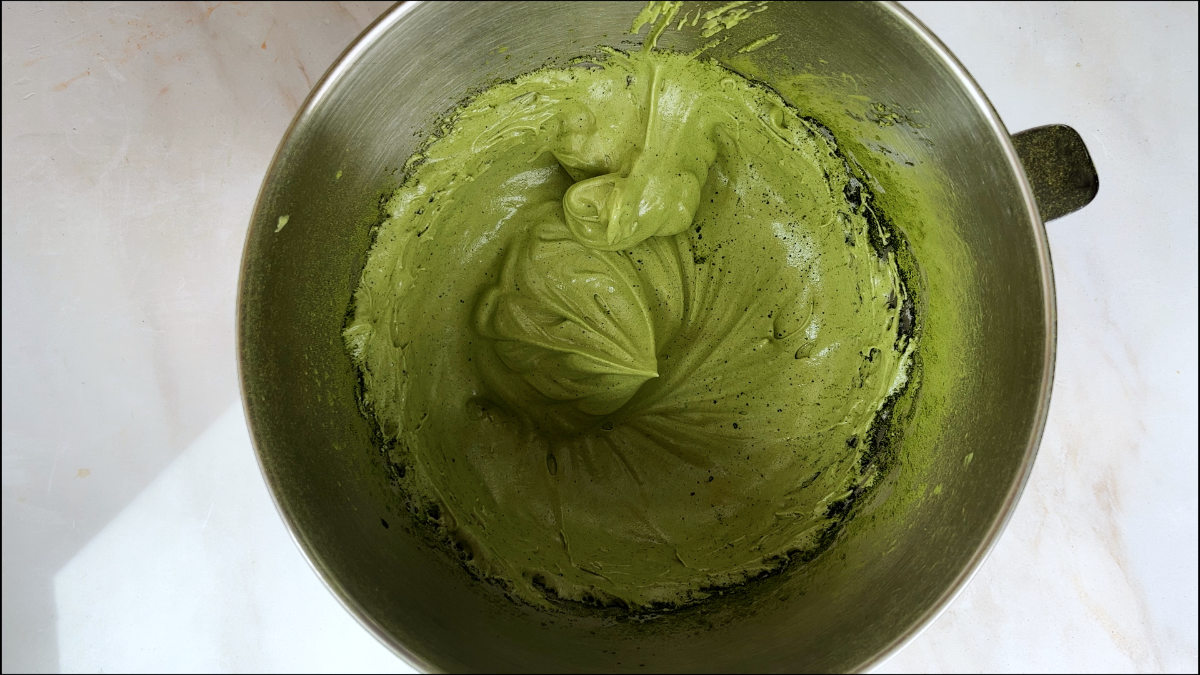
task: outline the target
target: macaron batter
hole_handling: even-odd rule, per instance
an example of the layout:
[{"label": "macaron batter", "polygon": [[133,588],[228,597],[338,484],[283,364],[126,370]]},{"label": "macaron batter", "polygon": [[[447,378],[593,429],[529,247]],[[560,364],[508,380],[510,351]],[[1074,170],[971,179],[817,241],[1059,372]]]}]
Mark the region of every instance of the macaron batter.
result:
[{"label": "macaron batter", "polygon": [[831,541],[854,498],[870,488],[882,469],[870,452],[882,408],[905,385],[914,346],[912,304],[895,256],[896,237],[824,127],[801,116],[772,91],[698,57],[647,48],[569,67],[536,71],[484,91],[446,117],[436,135],[406,164],[407,178],[388,203],[355,296],[344,339],[362,377],[364,406],[377,422],[411,510],[437,526],[473,571],[530,604],[576,601],[641,609],[684,605],[820,552]]}]

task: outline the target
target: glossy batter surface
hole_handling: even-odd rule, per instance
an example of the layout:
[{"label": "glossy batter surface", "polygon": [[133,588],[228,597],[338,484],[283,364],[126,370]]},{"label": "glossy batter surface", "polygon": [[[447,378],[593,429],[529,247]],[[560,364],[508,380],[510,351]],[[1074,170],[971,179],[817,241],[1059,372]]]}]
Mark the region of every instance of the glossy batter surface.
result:
[{"label": "glossy batter surface", "polygon": [[408,180],[393,196],[365,267],[344,337],[363,376],[365,405],[377,420],[415,508],[439,523],[477,573],[503,584],[512,595],[539,605],[556,598],[639,607],[685,604],[778,567],[789,558],[818,550],[838,524],[848,498],[870,486],[877,468],[863,459],[878,410],[905,381],[911,349],[906,290],[883,227],[827,131],[797,114],[773,93],[717,65],[683,55],[648,49],[570,68],[537,71],[483,92],[446,119],[439,135],[408,163]]}]

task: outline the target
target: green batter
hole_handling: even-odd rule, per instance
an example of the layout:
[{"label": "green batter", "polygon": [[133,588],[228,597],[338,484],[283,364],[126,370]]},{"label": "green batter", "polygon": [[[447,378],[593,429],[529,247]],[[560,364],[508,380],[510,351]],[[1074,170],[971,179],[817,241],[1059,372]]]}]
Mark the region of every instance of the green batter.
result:
[{"label": "green batter", "polygon": [[776,94],[718,66],[686,55],[648,49],[632,55],[613,52],[601,63],[534,72],[481,93],[447,119],[439,135],[408,163],[409,177],[391,199],[358,288],[345,339],[364,379],[364,400],[390,445],[406,494],[442,527],[477,574],[501,583],[514,596],[536,604],[561,599],[643,608],[685,604],[778,567],[790,557],[814,551],[839,521],[846,499],[872,484],[876,468],[862,460],[877,410],[905,381],[910,353],[905,287],[869,201],[824,129],[798,116]]}]

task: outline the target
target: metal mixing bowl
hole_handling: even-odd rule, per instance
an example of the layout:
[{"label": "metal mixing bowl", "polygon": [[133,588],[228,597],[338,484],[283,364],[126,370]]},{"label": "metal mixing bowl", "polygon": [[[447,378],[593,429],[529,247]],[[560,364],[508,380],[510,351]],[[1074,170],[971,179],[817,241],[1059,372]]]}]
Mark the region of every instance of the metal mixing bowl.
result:
[{"label": "metal mixing bowl", "polygon": [[[713,53],[732,68],[765,81],[833,130],[843,150],[875,177],[880,202],[906,232],[922,271],[918,305],[924,324],[921,392],[898,447],[898,466],[823,557],[690,609],[642,622],[594,611],[545,612],[516,604],[436,549],[408,521],[356,399],[357,375],[344,349],[340,333],[366,254],[380,199],[398,185],[401,166],[433,122],[471,90],[608,45],[630,50],[642,40],[627,33],[639,3],[404,3],[365,32],[316,87],[288,132],[265,179],[245,246],[239,298],[239,348],[245,407],[262,466],[280,511],[317,571],[363,624],[415,666],[432,670],[614,671],[849,670],[868,668],[913,635],[943,607],[980,563],[1011,513],[1029,473],[1045,422],[1053,368],[1055,337],[1054,292],[1043,220],[1083,206],[1095,192],[1095,174],[1077,135],[1062,126],[1033,130],[1012,140],[982,92],[941,44],[905,10],[890,4],[782,3],[732,29]],[[700,41],[694,31],[667,31],[659,45],[686,50]],[[736,53],[765,29],[781,36],[758,52]]]}]

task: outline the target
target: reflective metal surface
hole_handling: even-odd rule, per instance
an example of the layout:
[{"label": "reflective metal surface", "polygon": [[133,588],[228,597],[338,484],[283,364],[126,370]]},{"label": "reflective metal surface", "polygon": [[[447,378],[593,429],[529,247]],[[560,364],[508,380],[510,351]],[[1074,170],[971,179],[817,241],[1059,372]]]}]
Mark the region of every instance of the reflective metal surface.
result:
[{"label": "reflective metal surface", "polygon": [[[766,48],[740,56],[736,50],[764,32],[753,20],[736,27],[714,53],[734,69],[764,80],[833,130],[843,150],[877,178],[876,191],[908,238],[923,272],[920,310],[928,323],[921,395],[898,448],[899,466],[831,550],[811,564],[686,611],[643,622],[592,612],[547,613],[516,605],[426,544],[420,531],[411,530],[355,396],[356,377],[339,335],[366,253],[380,198],[396,187],[401,166],[433,121],[469,92],[549,63],[562,63],[601,44],[632,49],[642,39],[627,34],[639,3],[529,3],[412,3],[396,8],[365,34],[321,82],[289,131],[265,180],[246,243],[239,301],[241,369],[246,409],[262,465],[282,514],[319,573],[366,626],[416,665],[431,670],[613,671],[856,670],[871,666],[931,619],[973,571],[1007,519],[1027,478],[1044,423],[1053,367],[1054,311],[1050,261],[1038,208],[1007,132],[977,87],[940,44],[906,12],[890,4],[780,3],[761,15],[781,36]],[[667,31],[660,45],[685,49],[698,43],[696,33]]]}]

